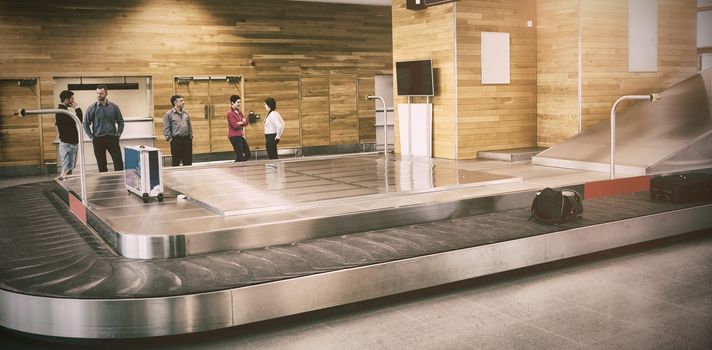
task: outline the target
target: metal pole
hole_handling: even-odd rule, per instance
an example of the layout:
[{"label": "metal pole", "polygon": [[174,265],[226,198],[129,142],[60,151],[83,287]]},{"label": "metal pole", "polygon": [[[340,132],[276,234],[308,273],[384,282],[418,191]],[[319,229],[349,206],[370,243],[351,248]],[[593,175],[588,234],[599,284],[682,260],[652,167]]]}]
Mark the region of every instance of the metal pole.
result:
[{"label": "metal pole", "polygon": [[367,96],[368,101],[369,100],[374,99],[378,99],[382,103],[384,112],[384,155],[387,155],[388,149],[387,136],[388,132],[387,123],[387,107],[385,102],[382,97],[378,96]]},{"label": "metal pole", "polygon": [[85,162],[83,152],[84,133],[82,129],[82,124],[78,117],[73,113],[63,109],[45,109],[31,110],[21,109],[15,114],[23,117],[30,115],[53,114],[61,113],[69,116],[74,120],[78,132],[79,140],[78,153],[80,169],[80,181],[82,204],[88,208],[87,195],[85,173],[84,169],[85,167]]},{"label": "metal pole", "polygon": [[610,133],[611,137],[610,144],[610,178],[613,179],[615,178],[615,145],[616,131],[615,133],[616,125],[616,113],[615,111],[618,104],[624,100],[647,100],[652,102],[660,100],[659,94],[650,94],[648,95],[627,95],[619,97],[612,106],[610,118]]}]

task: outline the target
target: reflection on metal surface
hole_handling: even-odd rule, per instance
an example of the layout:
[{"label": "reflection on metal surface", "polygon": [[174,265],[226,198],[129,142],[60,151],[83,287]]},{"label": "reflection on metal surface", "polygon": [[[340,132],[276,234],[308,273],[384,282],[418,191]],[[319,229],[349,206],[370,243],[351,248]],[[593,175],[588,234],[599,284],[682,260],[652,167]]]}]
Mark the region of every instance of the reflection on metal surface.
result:
[{"label": "reflection on metal surface", "polygon": [[[616,172],[634,175],[657,174],[672,170],[680,171],[712,167],[712,141],[712,114],[710,107],[712,92],[705,87],[705,79],[710,79],[697,74],[665,90],[660,94],[661,100],[655,103],[639,102],[618,114],[616,142]],[[534,164],[604,172],[609,172],[610,148],[610,124],[605,121],[547,150],[532,158]]]},{"label": "reflection on metal surface", "polygon": [[[378,154],[271,162],[252,162],[245,164],[224,164],[164,169],[165,199],[163,203],[154,202],[145,204],[127,195],[121,177],[114,174],[101,174],[89,177],[90,213],[92,227],[123,256],[133,258],[169,258],[236,249],[244,249],[289,243],[305,239],[404,225],[479,213],[485,208],[500,205],[491,203],[492,198],[474,199],[463,195],[462,189],[509,183],[521,182],[521,178],[436,165],[428,158],[386,158]],[[528,206],[529,198],[520,201],[502,200],[502,209]],[[75,182],[70,179],[63,183],[70,191]]]},{"label": "reflection on metal surface", "polygon": [[453,186],[476,185],[501,180],[511,180],[512,177],[467,170],[447,168],[434,165],[427,159],[414,160],[384,159],[380,157],[355,157],[351,156],[318,160],[305,160],[294,162],[261,163],[254,165],[227,167],[213,167],[166,174],[166,183],[175,191],[186,195],[191,200],[226,216],[291,208],[320,206],[355,200],[372,200],[380,198],[411,194],[415,191],[433,191]]},{"label": "reflection on metal surface", "polygon": [[234,324],[231,309],[232,297],[230,291],[224,291],[173,297],[125,299],[79,299],[40,297],[16,293],[0,289],[0,325],[23,332],[50,336],[74,338],[125,338],[158,336],[196,332],[230,327]]}]

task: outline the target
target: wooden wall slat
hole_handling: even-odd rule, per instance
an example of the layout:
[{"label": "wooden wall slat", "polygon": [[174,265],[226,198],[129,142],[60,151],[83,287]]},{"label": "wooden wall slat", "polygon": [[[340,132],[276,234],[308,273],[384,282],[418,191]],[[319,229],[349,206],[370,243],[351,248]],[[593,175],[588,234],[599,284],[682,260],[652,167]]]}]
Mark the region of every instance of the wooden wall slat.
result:
[{"label": "wooden wall slat", "polygon": [[696,51],[695,2],[682,0],[658,0],[658,71],[649,73],[628,72],[628,6],[626,1],[606,0],[569,1],[551,0],[538,0],[538,29],[537,119],[538,123],[537,142],[539,146],[550,147],[578,133],[578,91],[577,80],[579,21],[581,29],[581,114],[583,130],[608,119],[612,105],[619,96],[630,94],[642,94],[658,91],[696,73],[697,62]]},{"label": "wooden wall slat", "polygon": [[[39,85],[31,86],[18,86],[18,80],[0,80],[0,166],[37,165],[41,164],[40,139],[40,116],[28,116],[22,118],[13,114],[20,108],[16,106],[23,106],[29,109],[37,108],[38,101]],[[52,126],[54,123],[54,114],[51,118]]]},{"label": "wooden wall slat", "polygon": [[[536,28],[527,26],[527,20],[536,21],[536,0],[514,1],[465,1],[457,3],[457,52],[458,120],[458,158],[464,159],[475,158],[478,151],[536,146],[536,76],[537,62],[536,47],[537,43]],[[510,34],[510,84],[485,85],[481,84],[481,35],[482,31],[491,32],[505,32]]]}]

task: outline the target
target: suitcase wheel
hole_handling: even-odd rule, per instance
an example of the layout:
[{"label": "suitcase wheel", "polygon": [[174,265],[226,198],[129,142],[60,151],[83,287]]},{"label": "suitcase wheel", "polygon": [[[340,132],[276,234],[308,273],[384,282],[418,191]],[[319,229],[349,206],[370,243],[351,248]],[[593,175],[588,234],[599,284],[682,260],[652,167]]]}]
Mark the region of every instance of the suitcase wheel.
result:
[{"label": "suitcase wheel", "polygon": [[164,198],[163,194],[162,193],[157,195],[157,200],[160,202],[162,202]]},{"label": "suitcase wheel", "polygon": [[142,198],[144,203],[148,203],[150,199],[147,193],[143,193]]}]

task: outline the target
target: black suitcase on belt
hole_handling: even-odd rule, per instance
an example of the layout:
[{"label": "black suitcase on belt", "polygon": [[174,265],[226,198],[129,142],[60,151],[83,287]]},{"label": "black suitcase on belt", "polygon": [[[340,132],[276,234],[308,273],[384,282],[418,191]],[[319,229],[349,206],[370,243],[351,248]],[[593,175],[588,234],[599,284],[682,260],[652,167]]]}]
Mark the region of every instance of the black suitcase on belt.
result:
[{"label": "black suitcase on belt", "polygon": [[681,174],[664,176],[652,178],[650,184],[650,193],[651,199],[679,203],[703,201],[712,200],[712,174],[702,173],[689,173],[685,174]]}]

